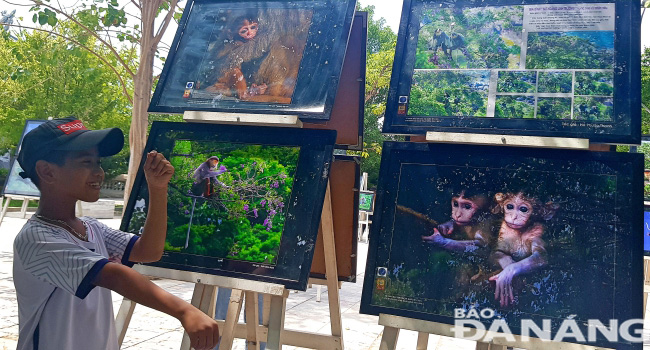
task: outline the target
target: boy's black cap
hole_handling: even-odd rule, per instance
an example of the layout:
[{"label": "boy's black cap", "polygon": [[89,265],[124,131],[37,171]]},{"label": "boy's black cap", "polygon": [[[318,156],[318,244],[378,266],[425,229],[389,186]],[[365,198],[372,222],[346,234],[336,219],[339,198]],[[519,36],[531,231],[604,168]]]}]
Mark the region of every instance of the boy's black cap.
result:
[{"label": "boy's black cap", "polygon": [[110,156],[118,153],[124,146],[124,136],[120,128],[113,128],[98,130],[88,130],[81,121],[73,117],[67,117],[47,121],[26,134],[23,140],[17,160],[24,171],[20,175],[24,178],[34,175],[35,163],[50,151],[80,151],[97,147],[100,158]]}]

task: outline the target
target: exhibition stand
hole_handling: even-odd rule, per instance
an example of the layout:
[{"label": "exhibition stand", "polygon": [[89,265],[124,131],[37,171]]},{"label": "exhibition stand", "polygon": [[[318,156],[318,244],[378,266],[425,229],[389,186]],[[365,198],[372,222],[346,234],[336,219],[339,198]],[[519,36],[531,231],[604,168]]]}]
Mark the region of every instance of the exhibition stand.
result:
[{"label": "exhibition stand", "polygon": [[[338,278],[330,186],[328,182],[320,220],[320,226],[322,233],[325,264],[325,280],[310,279],[309,284],[326,284],[329,302],[331,335],[318,334],[284,329],[284,320],[286,309],[286,301],[289,296],[289,291],[284,285],[264,282],[142,265],[136,265],[134,269],[145,275],[195,283],[191,304],[214,319],[217,292],[219,287],[232,289],[226,320],[218,320],[221,338],[220,349],[231,349],[235,338],[245,339],[250,349],[259,349],[260,342],[265,342],[268,350],[279,350],[285,345],[316,349],[343,349],[341,313],[339,295],[340,284]],[[301,127],[301,121],[295,116],[283,116],[270,119],[278,124],[271,124],[265,116],[233,116],[220,113],[198,112],[186,112],[183,118],[187,121],[223,124],[288,126]],[[119,343],[123,341],[135,308],[135,302],[124,298],[116,318],[116,325]],[[258,297],[261,293],[264,299],[263,320],[262,325],[258,325]],[[185,332],[181,346],[182,350],[190,350],[190,340]],[[242,308],[245,309],[247,323],[238,323]]]},{"label": "exhibition stand", "polygon": [[[433,132],[427,132],[426,141],[430,143],[456,143],[488,145],[500,145],[524,147],[531,147],[573,149],[589,150],[589,139],[571,139],[565,138],[499,135]],[[379,325],[384,326],[380,350],[395,350],[400,329],[406,329],[418,332],[417,350],[427,350],[428,338],[430,334],[450,337],[454,337],[453,325],[433,322],[385,314],[379,314]],[[549,342],[531,338],[525,341],[519,336],[514,335],[515,342],[502,341],[503,335],[487,332],[486,337],[493,337],[497,335],[496,339],[489,343],[478,341],[475,350],[506,350],[507,346],[522,348],[529,350],[548,349]],[[561,342],[561,349],[595,349],[595,347]],[[650,260],[646,259],[645,268],[647,273]],[[647,295],[644,292],[644,309]],[[560,343],[553,342],[553,346],[560,346]],[[646,291],[650,288],[646,282]]]}]

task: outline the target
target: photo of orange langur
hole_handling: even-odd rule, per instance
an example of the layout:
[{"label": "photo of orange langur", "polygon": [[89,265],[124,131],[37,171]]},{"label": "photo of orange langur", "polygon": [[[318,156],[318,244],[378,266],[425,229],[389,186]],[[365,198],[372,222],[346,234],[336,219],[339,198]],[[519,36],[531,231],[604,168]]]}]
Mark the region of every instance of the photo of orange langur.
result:
[{"label": "photo of orange langur", "polygon": [[545,228],[543,222],[551,219],[555,214],[559,206],[551,202],[543,203],[536,198],[527,196],[523,191],[515,193],[496,193],[495,198],[496,204],[492,211],[496,214],[503,214],[504,218],[500,226],[497,244],[491,258],[502,270],[497,274],[488,279],[495,282],[495,300],[499,301],[502,308],[515,304],[515,295],[512,284],[515,277],[534,272],[546,266],[547,262],[546,244],[542,238]]}]

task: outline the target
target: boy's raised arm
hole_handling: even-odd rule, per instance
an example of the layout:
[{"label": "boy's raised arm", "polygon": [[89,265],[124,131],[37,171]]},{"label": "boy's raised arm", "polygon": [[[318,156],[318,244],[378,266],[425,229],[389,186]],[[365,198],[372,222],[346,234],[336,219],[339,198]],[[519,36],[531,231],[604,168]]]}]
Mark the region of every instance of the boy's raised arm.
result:
[{"label": "boy's raised arm", "polygon": [[214,348],[219,340],[219,331],[217,323],[211,318],[185,301],[165,291],[137,272],[123,265],[114,263],[108,263],[101,270],[93,282],[94,285],[103,287],[114,291],[135,302],[168,314],[179,320],[190,337],[191,346],[197,350]]},{"label": "boy's raised arm", "polygon": [[144,167],[149,193],[149,204],[147,218],[145,222],[143,233],[139,240],[134,245],[129,260],[135,262],[152,262],[157,261],[162,257],[166,235],[167,225],[167,195],[168,184],[174,172],[174,169],[170,162],[165,159],[163,155],[155,151],[151,151],[147,155]]}]

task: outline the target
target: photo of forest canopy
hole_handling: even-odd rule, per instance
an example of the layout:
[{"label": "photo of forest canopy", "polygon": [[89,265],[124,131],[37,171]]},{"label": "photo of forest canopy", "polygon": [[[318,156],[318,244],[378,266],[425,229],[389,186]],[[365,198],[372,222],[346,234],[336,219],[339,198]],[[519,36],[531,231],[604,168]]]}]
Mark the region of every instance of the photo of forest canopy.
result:
[{"label": "photo of forest canopy", "polygon": [[[285,206],[291,196],[300,147],[257,145],[217,142],[177,140],[170,160],[176,171],[169,185],[168,218],[168,228],[165,250],[205,256],[270,264],[275,264],[285,223]],[[143,200],[136,203],[129,231],[136,232],[144,225],[145,213]]]},{"label": "photo of forest canopy", "polygon": [[571,72],[539,72],[539,83],[537,93],[572,93],[572,81],[573,77]]},{"label": "photo of forest canopy", "polygon": [[500,118],[534,118],[535,110],[535,96],[511,96],[496,96],[495,117]]},{"label": "photo of forest canopy", "polygon": [[499,71],[498,74],[497,93],[535,93],[536,91],[537,73],[534,71]]},{"label": "photo of forest canopy", "polygon": [[435,71],[419,70],[414,72],[408,115],[429,116],[486,116],[487,98],[489,87],[489,70],[471,70],[467,71],[457,70],[439,70]]},{"label": "photo of forest canopy", "polygon": [[614,86],[614,72],[599,72],[577,71],[575,74],[576,85],[575,86],[575,95],[588,95],[609,96],[613,96]]},{"label": "photo of forest canopy", "polygon": [[613,98],[605,97],[575,97],[574,102],[574,119],[593,121],[612,121],[614,116],[613,102]]},{"label": "photo of forest canopy", "polygon": [[602,32],[549,32],[529,33],[527,42],[526,69],[614,69],[614,32],[610,31]]},{"label": "photo of forest canopy", "polygon": [[421,26],[419,31],[415,65],[415,69],[448,69],[452,68],[467,69],[519,69],[522,41],[523,15],[523,6],[482,7],[478,8],[443,8],[425,5],[421,19]]},{"label": "photo of forest canopy", "polygon": [[571,119],[571,98],[539,97],[537,104],[538,106],[536,118],[541,119]]}]

